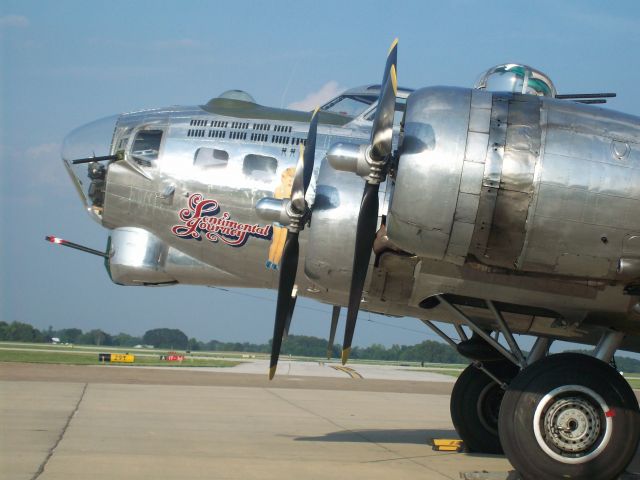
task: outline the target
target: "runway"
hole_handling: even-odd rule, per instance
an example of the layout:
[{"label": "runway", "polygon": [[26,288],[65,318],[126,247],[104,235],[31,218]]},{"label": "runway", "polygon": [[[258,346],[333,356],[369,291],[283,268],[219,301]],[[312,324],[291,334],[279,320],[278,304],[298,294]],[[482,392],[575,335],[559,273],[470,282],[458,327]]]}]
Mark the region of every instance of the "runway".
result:
[{"label": "runway", "polygon": [[449,394],[453,385],[448,377],[427,381],[402,380],[283,374],[270,383],[265,374],[235,373],[230,370],[206,371],[98,366],[37,365],[0,363],[0,471],[2,478],[15,479],[195,479],[324,479],[328,478],[407,479],[460,479],[461,473],[477,471],[502,472],[504,479],[511,468],[505,457],[436,452],[427,444],[430,438],[457,438],[449,416]]}]

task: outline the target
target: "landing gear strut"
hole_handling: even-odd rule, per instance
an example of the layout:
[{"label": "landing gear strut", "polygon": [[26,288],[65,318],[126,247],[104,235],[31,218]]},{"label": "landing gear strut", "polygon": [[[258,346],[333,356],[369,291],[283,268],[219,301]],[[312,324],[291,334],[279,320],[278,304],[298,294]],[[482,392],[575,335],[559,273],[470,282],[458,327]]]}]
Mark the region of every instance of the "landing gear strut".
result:
[{"label": "landing gear strut", "polygon": [[616,370],[602,361],[587,355],[571,353],[562,353],[544,358],[524,370],[512,381],[504,395],[499,413],[499,436],[507,457],[524,479],[560,478],[583,479],[616,479],[635,455],[640,433],[640,419],[637,400],[630,386]]}]

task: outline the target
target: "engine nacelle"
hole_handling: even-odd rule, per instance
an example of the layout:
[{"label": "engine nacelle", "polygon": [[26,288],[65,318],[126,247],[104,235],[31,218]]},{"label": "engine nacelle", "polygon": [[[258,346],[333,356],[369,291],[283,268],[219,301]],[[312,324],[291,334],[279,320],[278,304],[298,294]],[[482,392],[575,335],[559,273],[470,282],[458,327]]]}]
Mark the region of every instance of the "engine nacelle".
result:
[{"label": "engine nacelle", "polygon": [[387,235],[395,245],[418,256],[461,264],[471,260],[498,268],[591,278],[617,278],[619,264],[632,274],[634,269],[629,259],[640,258],[640,248],[629,240],[640,233],[640,118],[568,101],[522,94],[442,87],[417,90],[408,97],[395,187],[387,220]]},{"label": "engine nacelle", "polygon": [[304,231],[308,233],[305,255],[305,275],[316,284],[328,290],[348,292],[350,287],[357,220],[364,187],[364,180],[353,173],[335,170],[325,157],[322,161],[317,180],[311,227]]}]

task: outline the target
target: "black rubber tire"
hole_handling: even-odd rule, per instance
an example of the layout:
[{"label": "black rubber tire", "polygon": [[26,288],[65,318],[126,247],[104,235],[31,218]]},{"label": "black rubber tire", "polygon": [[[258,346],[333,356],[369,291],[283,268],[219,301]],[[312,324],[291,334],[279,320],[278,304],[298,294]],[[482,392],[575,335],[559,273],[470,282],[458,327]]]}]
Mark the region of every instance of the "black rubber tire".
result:
[{"label": "black rubber tire", "polygon": [[[504,396],[499,415],[499,433],[506,456],[523,478],[529,480],[565,478],[591,480],[610,480],[618,478],[635,455],[640,433],[640,418],[637,399],[629,385],[619,373],[609,365],[591,356],[573,353],[562,353],[547,357],[526,368],[513,380]],[[576,384],[600,396],[607,406],[609,414],[593,403],[601,424],[611,418],[611,436],[601,452],[583,463],[571,464],[555,458],[545,452],[536,439],[534,428],[534,418],[536,410],[546,395],[555,389]],[[546,445],[550,442],[542,421],[554,405],[553,403],[541,412],[540,428],[542,440]],[[584,395],[576,391],[559,394],[556,398]],[[603,432],[594,440],[592,450],[602,442]],[[549,449],[560,456],[561,450],[557,446]]]},{"label": "black rubber tire", "polygon": [[[467,450],[471,452],[490,454],[502,454],[503,452],[498,433],[498,414],[504,390],[492,379],[485,373],[471,364],[461,374],[455,384],[451,396],[450,407],[451,417],[456,431],[463,441]],[[518,372],[518,368],[510,362],[501,361],[484,363],[485,368],[502,380],[508,383]]]}]

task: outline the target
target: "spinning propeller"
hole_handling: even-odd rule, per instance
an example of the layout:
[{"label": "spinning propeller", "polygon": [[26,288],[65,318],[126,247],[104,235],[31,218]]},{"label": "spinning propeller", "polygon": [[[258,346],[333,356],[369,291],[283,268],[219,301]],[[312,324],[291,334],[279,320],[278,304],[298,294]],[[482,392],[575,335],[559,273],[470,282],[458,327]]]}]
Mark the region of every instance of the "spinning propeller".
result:
[{"label": "spinning propeller", "polygon": [[292,186],[291,199],[277,199],[269,197],[261,199],[256,206],[257,215],[267,221],[276,222],[286,226],[287,233],[280,264],[278,291],[269,374],[269,380],[274,377],[276,370],[285,328],[292,314],[295,303],[293,293],[299,257],[299,232],[303,230],[309,214],[309,209],[305,197],[313,172],[318,119],[318,108],[312,115],[305,145],[301,145],[299,157]]},{"label": "spinning propeller", "polygon": [[378,100],[378,104],[371,133],[369,145],[337,144],[332,147],[327,154],[328,160],[335,169],[355,172],[366,180],[357,223],[353,268],[342,354],[342,364],[346,363],[350,354],[353,336],[376,231],[379,203],[378,199],[379,185],[385,180],[392,153],[393,124],[397,92],[397,52],[398,40],[394,39],[389,51]]}]

